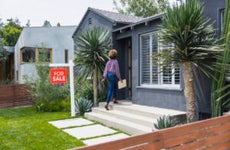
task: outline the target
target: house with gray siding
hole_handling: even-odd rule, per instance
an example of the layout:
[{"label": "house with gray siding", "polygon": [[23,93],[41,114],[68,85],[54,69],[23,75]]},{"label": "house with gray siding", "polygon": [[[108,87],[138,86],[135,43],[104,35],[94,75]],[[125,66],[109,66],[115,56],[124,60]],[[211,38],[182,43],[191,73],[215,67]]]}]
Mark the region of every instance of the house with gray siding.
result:
[{"label": "house with gray siding", "polygon": [[89,28],[97,26],[98,27],[102,27],[106,29],[111,31],[117,28],[137,22],[143,19],[145,19],[144,18],[132,16],[130,15],[121,14],[104,10],[93,8],[89,7],[84,15],[77,28],[73,35],[74,38]]},{"label": "house with gray siding", "polygon": [[[186,111],[184,92],[184,84],[182,78],[182,72],[181,68],[167,68],[164,73],[158,74],[159,66],[153,66],[152,53],[163,49],[163,47],[159,42],[159,31],[161,28],[161,19],[164,14],[159,14],[146,18],[136,18],[132,16],[91,8],[89,8],[85,14],[77,29],[74,33],[73,38],[74,38],[87,29],[96,26],[101,26],[111,31],[111,35],[113,43],[113,48],[118,49],[118,59],[122,78],[127,79],[128,86],[124,89],[118,91],[118,99],[130,99],[134,104],[138,104],[159,107],[179,110]],[[211,80],[198,71],[196,71],[195,76],[196,81],[195,81],[197,105],[198,114],[211,114],[210,106]],[[223,21],[223,11],[225,7],[225,0],[201,0],[204,4],[204,15],[210,18],[214,22],[214,26],[217,30],[217,36],[220,36],[221,28]],[[74,45],[77,45],[76,40]]]},{"label": "house with gray siding", "polygon": [[74,44],[72,36],[77,26],[61,26],[59,27],[25,27],[22,31],[15,46],[14,59],[15,57],[14,68],[15,72],[14,75],[15,79],[19,84],[24,83],[24,76],[26,75],[30,77],[36,77],[36,73],[35,62],[41,55],[45,55],[47,57],[46,61],[50,63],[68,63],[69,60],[74,58]]}]

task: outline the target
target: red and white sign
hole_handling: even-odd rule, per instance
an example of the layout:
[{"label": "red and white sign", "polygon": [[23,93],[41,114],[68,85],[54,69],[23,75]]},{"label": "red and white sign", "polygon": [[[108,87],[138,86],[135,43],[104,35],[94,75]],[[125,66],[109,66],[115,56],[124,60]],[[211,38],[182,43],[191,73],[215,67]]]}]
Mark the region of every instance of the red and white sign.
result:
[{"label": "red and white sign", "polygon": [[51,68],[50,71],[50,83],[53,84],[63,84],[67,83],[67,68]]}]

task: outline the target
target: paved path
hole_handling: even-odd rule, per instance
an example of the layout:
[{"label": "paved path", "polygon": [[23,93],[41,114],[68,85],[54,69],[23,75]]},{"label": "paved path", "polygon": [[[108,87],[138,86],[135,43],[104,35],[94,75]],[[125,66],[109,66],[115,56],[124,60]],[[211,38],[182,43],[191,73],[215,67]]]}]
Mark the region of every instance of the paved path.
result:
[{"label": "paved path", "polygon": [[115,140],[129,137],[129,135],[125,134],[110,128],[94,122],[90,121],[86,119],[80,118],[71,118],[73,119],[69,119],[54,121],[49,122],[49,123],[58,128],[62,129],[63,131],[80,140],[87,145],[92,145],[101,143]]}]

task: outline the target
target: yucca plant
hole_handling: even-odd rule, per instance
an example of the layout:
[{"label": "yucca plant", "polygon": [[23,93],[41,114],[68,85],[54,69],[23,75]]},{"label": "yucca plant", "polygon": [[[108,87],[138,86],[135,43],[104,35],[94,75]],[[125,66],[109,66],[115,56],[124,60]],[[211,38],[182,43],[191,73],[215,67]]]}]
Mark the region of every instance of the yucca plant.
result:
[{"label": "yucca plant", "polygon": [[217,80],[215,80],[213,81],[212,90],[211,100],[212,116],[213,117],[221,116],[224,110],[224,108],[229,107],[230,103],[230,99],[228,99],[230,94],[229,90],[230,84],[226,85],[226,73],[228,69],[229,71],[230,65],[230,20],[230,0],[226,0],[226,7],[224,13],[224,22],[222,34],[222,43],[225,44],[224,52],[223,52],[221,57],[218,58],[217,63],[216,63],[219,68],[217,72],[215,74]]},{"label": "yucca plant", "polygon": [[[174,47],[170,49],[167,49],[168,54],[166,55],[160,53],[158,56],[158,60],[163,61],[167,61],[166,64],[180,65],[182,69],[182,73],[184,82],[184,94],[186,102],[187,120],[189,122],[195,121],[199,118],[196,115],[196,106],[195,108],[196,100],[194,82],[194,67],[200,70],[209,77],[213,77],[213,74],[209,72],[215,70],[215,65],[214,61],[218,55],[220,50],[217,44],[216,45],[215,31],[209,19],[203,15],[203,4],[196,0],[190,0],[185,3],[181,1],[181,5],[175,5],[167,9],[165,14],[162,19],[162,26],[163,28],[161,33],[162,37],[162,43],[166,45],[173,44]],[[162,58],[162,56],[167,56],[167,58]]]},{"label": "yucca plant", "polygon": [[154,127],[157,129],[162,129],[172,127],[177,125],[177,122],[171,118],[171,117],[167,115],[168,116],[165,115],[163,116],[162,116],[159,118],[158,118],[156,123],[154,123]]},{"label": "yucca plant", "polygon": [[80,79],[85,80],[90,76],[93,80],[94,100],[94,106],[97,106],[98,102],[97,97],[98,99],[98,83],[102,77],[102,75],[106,61],[108,60],[108,58],[107,54],[111,47],[111,35],[109,31],[103,28],[96,27],[92,28],[91,28],[76,38],[77,46],[75,62],[75,64],[79,71],[78,75]]},{"label": "yucca plant", "polygon": [[85,98],[81,97],[79,99],[75,100],[75,109],[76,115],[82,116],[86,113],[84,112],[88,112],[92,111],[93,103],[89,100]]}]

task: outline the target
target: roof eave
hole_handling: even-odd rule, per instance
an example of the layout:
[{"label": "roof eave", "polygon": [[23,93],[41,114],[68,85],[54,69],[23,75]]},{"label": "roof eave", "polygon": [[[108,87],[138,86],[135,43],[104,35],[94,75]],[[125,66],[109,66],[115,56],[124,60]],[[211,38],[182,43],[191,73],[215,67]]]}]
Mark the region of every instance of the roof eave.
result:
[{"label": "roof eave", "polygon": [[82,23],[88,12],[91,11],[100,16],[104,18],[110,22],[114,25],[118,24],[116,23],[121,23],[114,20],[112,20],[112,19],[105,16],[99,13],[95,10],[93,8],[89,7],[81,20],[79,25],[78,26],[76,30],[73,34],[72,39],[78,31],[78,30]]},{"label": "roof eave", "polygon": [[148,18],[144,19],[140,21],[126,26],[113,30],[112,32],[118,32],[119,30],[119,32],[126,29],[130,28],[131,30],[136,26],[142,24],[143,24],[147,25],[148,23],[149,22],[154,20],[161,19],[161,17],[162,17],[164,13],[160,13],[160,14],[155,15]]}]

